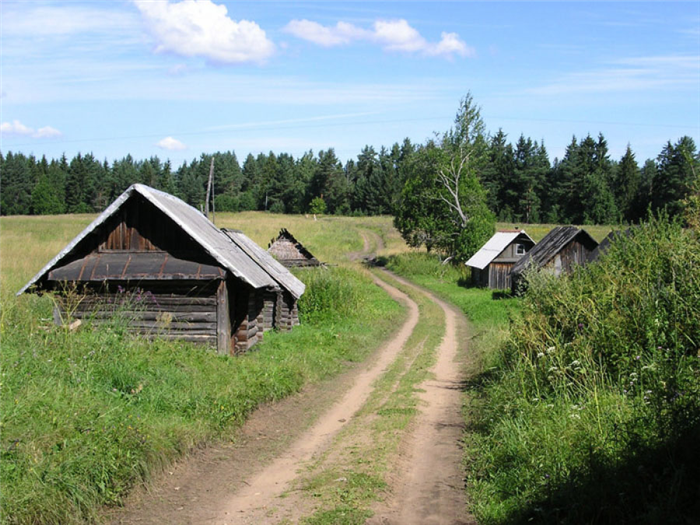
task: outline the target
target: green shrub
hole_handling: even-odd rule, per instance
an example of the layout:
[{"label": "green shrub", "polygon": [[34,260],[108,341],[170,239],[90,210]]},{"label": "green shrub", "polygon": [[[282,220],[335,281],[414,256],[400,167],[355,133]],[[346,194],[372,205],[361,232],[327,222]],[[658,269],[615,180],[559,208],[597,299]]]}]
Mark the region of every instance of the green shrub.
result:
[{"label": "green shrub", "polygon": [[523,300],[523,315],[513,322],[510,338],[497,357],[497,369],[491,370],[481,397],[470,410],[469,479],[476,516],[485,523],[518,523],[530,520],[549,523],[680,523],[698,514],[697,489],[700,484],[698,439],[700,435],[700,246],[697,236],[662,217],[618,237],[600,261],[579,269],[569,277],[556,278],[544,273],[529,274],[529,289]]}]

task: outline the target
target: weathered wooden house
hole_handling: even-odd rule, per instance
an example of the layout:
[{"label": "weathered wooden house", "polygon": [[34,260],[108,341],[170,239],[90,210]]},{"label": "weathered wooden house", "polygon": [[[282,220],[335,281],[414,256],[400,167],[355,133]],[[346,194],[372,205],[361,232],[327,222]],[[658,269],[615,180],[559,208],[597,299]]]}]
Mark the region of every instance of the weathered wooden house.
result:
[{"label": "weathered wooden house", "polygon": [[109,318],[117,311],[126,314],[130,328],[146,335],[214,344],[221,353],[243,353],[262,338],[264,331],[274,328],[287,330],[298,323],[297,301],[305,289],[305,285],[255,243],[240,232],[219,229],[197,210],[176,197],[141,184],[131,186],[19,291],[18,295],[27,291],[56,291],[57,305],[54,314],[58,322],[64,322],[69,318],[90,318],[96,323]]},{"label": "weathered wooden house", "polygon": [[515,292],[524,272],[531,267],[541,268],[552,272],[556,275],[570,272],[575,265],[584,264],[588,259],[591,252],[599,245],[585,230],[572,226],[558,226],[553,229],[523,257],[515,263],[511,271],[511,287]]},{"label": "weathered wooden house", "polygon": [[535,243],[524,230],[505,230],[496,232],[484,246],[465,263],[471,268],[472,283],[477,286],[495,289],[509,289],[511,285],[510,273],[513,266],[517,261],[533,248]]},{"label": "weathered wooden house", "polygon": [[307,250],[287,229],[283,228],[280,231],[278,236],[270,241],[268,251],[277,260],[286,267],[313,267],[320,266],[323,264]]}]

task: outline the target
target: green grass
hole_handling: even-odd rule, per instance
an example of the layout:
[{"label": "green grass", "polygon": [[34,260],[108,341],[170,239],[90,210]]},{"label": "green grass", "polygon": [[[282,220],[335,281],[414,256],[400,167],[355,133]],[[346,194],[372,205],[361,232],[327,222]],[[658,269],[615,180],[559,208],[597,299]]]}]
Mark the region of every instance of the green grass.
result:
[{"label": "green grass", "polygon": [[[46,297],[3,298],[1,328],[2,337],[1,455],[0,469],[2,520],[6,523],[77,523],[96,520],[100,506],[119,504],[128,490],[191,449],[212,440],[230,439],[233,431],[259,403],[274,401],[297,391],[305,384],[340,373],[350,362],[363,360],[394,328],[404,314],[401,308],[360,272],[341,268],[303,272],[308,285],[306,302],[317,306],[309,311],[303,302],[299,309],[304,324],[287,333],[268,333],[255,351],[238,358],[220,356],[201,347],[180,343],[149,341],[129,335],[119,321],[95,329],[87,323],[74,334],[51,324],[51,300]],[[370,315],[378,321],[367,327],[364,315]]]}]

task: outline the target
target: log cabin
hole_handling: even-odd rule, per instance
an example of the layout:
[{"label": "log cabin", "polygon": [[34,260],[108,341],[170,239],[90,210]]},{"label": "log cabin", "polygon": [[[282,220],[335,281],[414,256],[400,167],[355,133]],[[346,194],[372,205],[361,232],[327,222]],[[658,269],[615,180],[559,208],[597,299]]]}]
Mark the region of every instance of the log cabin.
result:
[{"label": "log cabin", "polygon": [[299,323],[297,303],[306,286],[265,251],[239,231],[219,229],[200,212],[176,197],[141,184],[133,184],[18,292],[54,292],[55,298],[54,318],[58,324],[76,319],[89,319],[94,323],[106,322],[116,313],[123,315],[131,331],[153,337],[200,342],[216,347],[218,352],[234,354],[247,351],[271,329],[289,330]]},{"label": "log cabin", "polygon": [[514,292],[520,291],[523,274],[530,268],[539,268],[551,272],[557,276],[566,273],[570,273],[576,265],[585,264],[593,250],[599,245],[585,230],[572,226],[558,226],[553,229],[526,254],[515,263],[511,271],[511,287]]},{"label": "log cabin", "polygon": [[295,267],[316,267],[323,264],[307,250],[287,229],[283,228],[275,239],[271,240],[268,247],[268,252],[283,265],[288,268]]},{"label": "log cabin", "polygon": [[495,233],[484,246],[465,263],[471,270],[472,285],[480,287],[487,287],[493,289],[511,289],[510,272],[515,263],[524,255],[531,250],[535,243],[524,230],[503,230]]}]

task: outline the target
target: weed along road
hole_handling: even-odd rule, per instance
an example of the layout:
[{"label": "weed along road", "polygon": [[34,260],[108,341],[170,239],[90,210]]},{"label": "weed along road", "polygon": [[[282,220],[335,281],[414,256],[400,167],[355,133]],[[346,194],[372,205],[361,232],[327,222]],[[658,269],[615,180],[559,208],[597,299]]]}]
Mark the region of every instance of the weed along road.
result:
[{"label": "weed along road", "polygon": [[464,524],[473,522],[467,514],[461,467],[461,386],[458,358],[466,324],[461,314],[429,293],[385,271],[375,271],[374,282],[407,308],[408,314],[402,326],[371,358],[332,382],[323,384],[257,411],[242,428],[233,445],[213,447],[194,454],[160,479],[147,491],[136,494],[112,523],[196,523],[229,524],[296,523],[313,515],[316,523],[334,523],[351,518],[353,523],[365,521],[374,524]]}]

